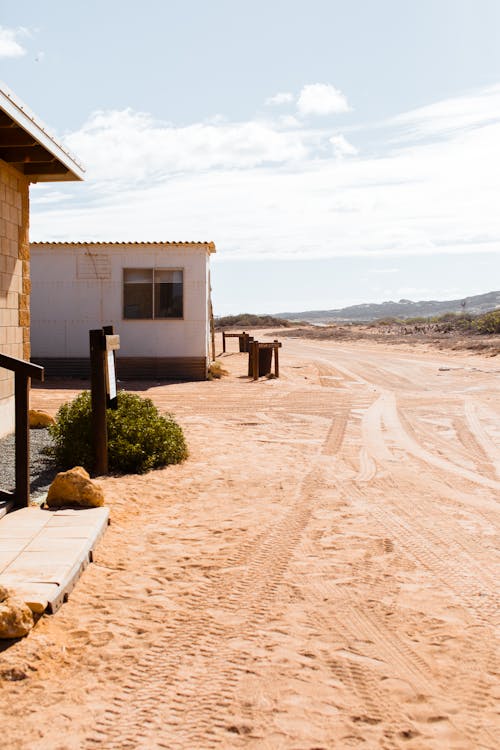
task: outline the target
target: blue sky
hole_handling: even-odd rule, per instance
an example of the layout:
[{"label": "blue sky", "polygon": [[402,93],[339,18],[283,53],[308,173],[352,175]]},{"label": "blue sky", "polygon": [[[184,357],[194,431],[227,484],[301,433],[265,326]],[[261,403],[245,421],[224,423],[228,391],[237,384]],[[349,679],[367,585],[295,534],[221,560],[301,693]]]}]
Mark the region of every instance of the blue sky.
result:
[{"label": "blue sky", "polygon": [[175,1],[40,2],[19,0],[0,13],[0,77],[87,166],[86,183],[33,186],[31,236],[35,240],[214,240],[218,251],[213,261],[214,308],[217,314],[332,308],[371,300],[463,297],[500,288],[500,51],[498,43],[499,0],[359,0]]}]

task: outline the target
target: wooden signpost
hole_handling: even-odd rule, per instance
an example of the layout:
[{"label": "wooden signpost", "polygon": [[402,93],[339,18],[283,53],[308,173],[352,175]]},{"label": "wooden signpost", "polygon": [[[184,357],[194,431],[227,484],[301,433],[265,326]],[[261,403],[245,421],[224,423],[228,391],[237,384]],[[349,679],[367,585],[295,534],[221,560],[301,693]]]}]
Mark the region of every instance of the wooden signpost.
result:
[{"label": "wooden signpost", "polygon": [[89,332],[90,346],[91,392],[92,413],[91,422],[93,443],[95,454],[95,468],[94,472],[96,476],[108,473],[108,449],[106,408],[116,408],[117,404],[116,378],[115,367],[115,351],[120,348],[120,336],[113,334],[113,326],[107,326],[101,329],[94,329]]}]

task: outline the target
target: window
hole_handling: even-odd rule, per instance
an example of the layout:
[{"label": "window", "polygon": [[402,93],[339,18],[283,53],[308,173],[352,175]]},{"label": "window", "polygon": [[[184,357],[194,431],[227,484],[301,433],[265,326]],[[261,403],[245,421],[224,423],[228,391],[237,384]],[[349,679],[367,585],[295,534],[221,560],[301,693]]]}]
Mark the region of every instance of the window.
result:
[{"label": "window", "polygon": [[124,307],[123,318],[128,319],[160,319],[183,318],[183,271],[174,269],[124,269]]}]

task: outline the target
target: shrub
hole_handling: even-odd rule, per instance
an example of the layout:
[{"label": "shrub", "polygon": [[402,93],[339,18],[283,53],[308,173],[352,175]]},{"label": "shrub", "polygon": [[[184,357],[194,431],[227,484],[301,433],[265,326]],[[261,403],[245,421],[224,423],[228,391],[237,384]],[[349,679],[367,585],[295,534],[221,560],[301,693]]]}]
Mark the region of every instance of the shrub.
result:
[{"label": "shrub", "polygon": [[225,369],[220,362],[216,360],[216,361],[212,362],[209,368],[208,375],[208,380],[220,379],[224,376],[229,374],[228,370]]},{"label": "shrub", "polygon": [[495,334],[500,333],[500,310],[494,310],[478,317],[474,322],[474,326],[480,334]]},{"label": "shrub", "polygon": [[[107,409],[108,433],[108,455],[109,471],[119,473],[143,473],[151,469],[183,461],[189,455],[182,430],[170,415],[161,416],[151,400],[142,398],[134,394],[121,391],[117,395],[118,406],[116,410]],[[60,407],[56,417],[56,424],[48,428],[55,444],[53,454],[58,464],[65,469],[78,465],[84,466],[91,474],[94,468],[94,455],[91,432],[91,392],[85,391],[71,402]]]},{"label": "shrub", "polygon": [[259,327],[263,328],[270,327],[293,327],[297,323],[284,319],[269,315],[258,315],[246,313],[242,314],[215,318],[215,322],[217,330],[233,327]]}]

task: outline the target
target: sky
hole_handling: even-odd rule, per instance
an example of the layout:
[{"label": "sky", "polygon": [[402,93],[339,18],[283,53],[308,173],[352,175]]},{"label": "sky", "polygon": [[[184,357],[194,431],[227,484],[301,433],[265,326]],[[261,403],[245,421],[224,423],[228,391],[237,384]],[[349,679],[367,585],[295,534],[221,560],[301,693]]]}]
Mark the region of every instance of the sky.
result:
[{"label": "sky", "polygon": [[88,0],[80,4],[63,0],[0,0],[0,78],[86,167],[85,182],[36,185],[31,188],[31,240],[214,241],[218,250],[211,262],[215,314],[293,312],[399,299],[453,299],[500,289],[500,44],[500,2],[496,0],[215,0]]}]

